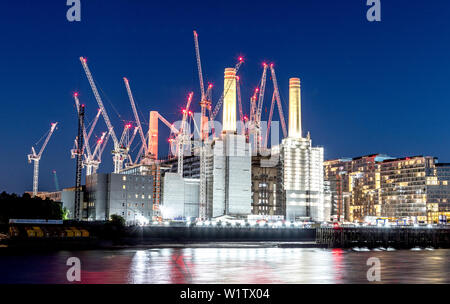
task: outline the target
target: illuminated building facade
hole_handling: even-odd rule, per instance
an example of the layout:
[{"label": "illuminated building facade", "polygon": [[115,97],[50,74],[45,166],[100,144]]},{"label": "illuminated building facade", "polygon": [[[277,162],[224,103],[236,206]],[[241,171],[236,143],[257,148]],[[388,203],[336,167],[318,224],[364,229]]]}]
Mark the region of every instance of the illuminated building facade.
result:
[{"label": "illuminated building facade", "polygon": [[204,143],[208,145],[204,160],[205,165],[206,197],[206,218],[213,218],[225,215],[229,215],[241,217],[251,214],[251,149],[250,145],[246,140],[246,136],[237,134],[236,123],[236,110],[237,106],[236,85],[236,70],[233,68],[226,68],[224,78],[224,99],[223,110],[222,133],[219,138],[215,138],[211,143]]},{"label": "illuminated building facade", "polygon": [[450,218],[450,163],[435,163],[433,170],[433,178],[428,179],[427,184],[427,218],[428,222],[433,223],[446,223]]},{"label": "illuminated building facade", "polygon": [[433,170],[435,159],[431,157],[414,156],[416,157],[410,157],[387,160],[380,164],[381,185],[382,189],[381,194],[382,205],[383,205],[381,215],[390,218],[416,218],[420,222],[427,222],[426,214],[427,196],[427,184],[434,179],[433,174]]},{"label": "illuminated building facade", "polygon": [[106,174],[102,173],[97,173],[86,177],[86,185],[85,200],[87,216],[87,220],[109,220],[114,213],[123,217],[128,225],[146,223],[152,220],[154,205],[153,199],[155,182],[152,175],[136,175],[121,173],[120,174],[110,173]]},{"label": "illuminated building facade", "polygon": [[284,193],[282,189],[282,180],[281,176],[282,172],[280,163],[277,155],[272,158],[271,156],[263,156],[260,155],[252,157],[252,215],[276,215],[285,216],[285,206]]},{"label": "illuminated building facade", "polygon": [[282,172],[281,176],[286,208],[286,220],[290,221],[301,220],[308,220],[321,221],[328,220],[329,215],[325,214],[325,210],[330,210],[325,208],[324,193],[323,159],[324,151],[322,147],[313,147],[309,133],[306,138],[302,136],[301,107],[301,91],[299,78],[291,78],[289,82],[289,136],[283,139],[279,149]]},{"label": "illuminated building facade", "polygon": [[400,158],[392,158],[385,155],[376,154],[350,159],[331,160],[324,162],[324,170],[325,180],[331,183],[332,202],[336,207],[331,211],[337,221],[345,220],[350,221],[363,221],[366,216],[384,217],[392,219],[408,219],[418,222],[438,223],[440,219],[448,218],[449,213],[450,185],[450,165],[438,163],[436,158],[425,156],[419,156]]}]

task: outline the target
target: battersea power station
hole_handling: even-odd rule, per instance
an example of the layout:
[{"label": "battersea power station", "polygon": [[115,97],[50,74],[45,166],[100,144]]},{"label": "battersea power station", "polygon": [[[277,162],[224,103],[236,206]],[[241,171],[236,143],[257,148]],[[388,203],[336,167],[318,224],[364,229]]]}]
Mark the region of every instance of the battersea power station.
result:
[{"label": "battersea power station", "polygon": [[[137,126],[126,125],[121,136],[116,136],[86,59],[81,56],[80,60],[100,109],[98,116],[102,115],[109,130],[103,133],[91,155],[86,155],[82,164],[86,169],[85,186],[67,188],[52,195],[61,200],[73,219],[93,221],[110,219],[113,214],[122,216],[129,225],[161,221],[179,220],[184,221],[227,219],[246,220],[271,219],[293,221],[329,221],[331,217],[331,196],[324,182],[323,165],[324,148],[313,146],[309,132],[305,134],[302,124],[301,82],[299,78],[292,78],[282,87],[289,90],[288,122],[286,124],[275,71],[273,64],[264,64],[261,79],[250,100],[249,115],[244,115],[238,71],[244,60],[240,57],[235,67],[225,68],[222,96],[213,106],[211,99],[211,85],[204,89],[198,45],[198,35],[194,32],[201,96],[197,102],[193,102],[193,93],[189,94],[179,122],[171,123],[157,110],[150,111],[148,127],[141,125],[129,80],[123,78]],[[108,139],[112,139],[114,146],[113,155],[114,171],[110,173],[97,172],[103,151]],[[163,158],[158,157],[158,128],[162,126],[170,129],[170,156]],[[273,91],[269,117],[261,119],[267,79],[271,79]],[[134,162],[130,154],[130,146],[135,137],[141,139],[141,148]],[[276,107],[281,121],[271,121]],[[192,113],[195,103],[201,109],[200,113]],[[92,130],[83,130],[86,135]],[[42,192],[35,195],[50,195]],[[85,146],[89,145],[87,136]],[[221,108],[221,120],[218,114]],[[280,132],[284,136],[279,139]],[[79,102],[76,95],[77,107]]]},{"label": "battersea power station", "polygon": [[[264,134],[260,125],[257,98],[252,98],[255,102],[255,110],[250,121],[241,123],[237,114],[237,77],[235,68],[225,68],[222,129],[216,136],[206,136],[196,141],[191,140],[186,118],[177,129],[179,133],[173,141],[175,156],[162,160],[157,159],[158,122],[164,118],[156,111],[151,112],[148,139],[149,154],[140,163],[120,169],[118,173],[94,173],[86,177],[86,185],[83,189],[83,202],[81,218],[85,220],[108,220],[114,213],[123,216],[128,224],[145,223],[159,219],[166,220],[206,220],[224,217],[237,219],[260,218],[272,218],[289,220],[330,221],[331,201],[326,199],[324,193],[323,158],[323,147],[313,147],[309,134],[303,137],[301,114],[301,84],[299,78],[291,78],[289,82],[289,108],[288,135],[278,144],[266,149],[261,139]],[[62,202],[74,215],[73,189],[67,189]],[[198,124],[202,128],[208,128],[208,121],[203,113]],[[200,129],[200,135],[209,131]],[[202,103],[208,105],[208,100],[204,99]]]}]

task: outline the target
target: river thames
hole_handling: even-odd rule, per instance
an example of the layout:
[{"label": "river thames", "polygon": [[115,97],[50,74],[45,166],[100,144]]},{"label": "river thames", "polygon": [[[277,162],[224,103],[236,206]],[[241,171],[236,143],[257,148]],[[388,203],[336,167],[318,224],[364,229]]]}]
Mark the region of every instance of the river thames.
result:
[{"label": "river thames", "polygon": [[256,246],[231,246],[216,248],[208,247],[170,248],[91,250],[23,253],[10,253],[0,255],[0,283],[68,283],[66,275],[69,268],[66,264],[67,258],[76,257],[81,260],[81,283],[89,284],[100,283],[129,283],[133,284],[154,283],[162,284],[171,283],[179,284],[186,283],[243,283],[266,284],[277,283],[282,284],[305,283],[369,283],[366,275],[369,268],[366,261],[373,256],[381,261],[381,283],[450,283],[450,249],[397,250],[387,251],[382,249],[367,251],[355,249],[348,250],[336,249],[264,247]]}]

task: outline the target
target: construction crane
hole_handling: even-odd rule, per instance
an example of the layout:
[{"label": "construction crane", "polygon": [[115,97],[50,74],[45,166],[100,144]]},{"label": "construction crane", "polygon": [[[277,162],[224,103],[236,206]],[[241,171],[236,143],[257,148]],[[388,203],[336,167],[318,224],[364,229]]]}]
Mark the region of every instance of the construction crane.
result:
[{"label": "construction crane", "polygon": [[267,130],[263,146],[264,148],[268,148],[267,147],[269,136],[271,125],[273,115],[275,100],[276,102],[275,90],[273,93],[271,104],[268,121]]},{"label": "construction crane", "polygon": [[245,134],[245,130],[244,119],[242,103],[240,85],[240,77],[238,76],[236,76],[237,94],[238,105],[239,113],[239,117],[241,128],[242,128],[241,133],[242,135]]},{"label": "construction crane", "polygon": [[[99,117],[101,113],[101,109],[99,109],[95,118],[90,128],[89,132],[86,131],[86,127],[83,122],[82,130],[84,141],[83,148],[82,148],[84,158],[82,162],[82,166],[86,168],[86,176],[92,175],[94,166],[98,167],[99,164],[95,161],[89,145],[89,140],[98,121]],[[74,99],[78,115],[80,110],[80,104],[78,96],[78,93],[74,93]],[[71,150],[72,158],[74,158],[77,156],[78,146],[78,137],[75,141],[75,149]],[[86,154],[84,154],[85,150]]]},{"label": "construction crane", "polygon": [[190,106],[192,101],[193,93],[191,92],[188,97],[186,108],[182,110],[183,114],[182,120],[179,132],[177,135],[177,140],[176,138],[177,145],[178,167],[178,174],[183,177],[183,159],[184,153],[183,153],[186,145],[190,145],[191,133],[189,132],[188,134],[188,129],[186,123],[187,117],[192,115],[192,112],[190,110]]},{"label": "construction crane", "polygon": [[145,163],[147,159],[156,159],[156,155],[149,155],[148,146],[147,148],[146,140],[140,120],[139,115],[138,115],[135,103],[129,83],[128,79],[124,77],[123,79],[125,84],[126,88],[132,108],[134,117],[137,125],[137,129],[141,138],[143,151],[143,160]]},{"label": "construction crane", "polygon": [[263,71],[259,85],[255,90],[253,95],[250,100],[250,119],[248,123],[248,133],[249,137],[252,136],[253,142],[253,147],[257,153],[261,150],[262,144],[261,119],[263,103],[265,92],[266,81],[267,75],[268,65],[265,63],[263,63]]},{"label": "construction crane", "polygon": [[55,130],[58,123],[56,122],[51,124],[50,131],[49,129],[48,134],[38,154],[33,147],[31,148],[32,152],[31,154],[28,154],[28,161],[29,163],[34,162],[33,181],[33,196],[36,196],[38,191],[38,186],[39,166],[39,162],[41,158],[42,154],[46,147],[51,137]]},{"label": "construction crane", "polygon": [[103,102],[99,94],[92,75],[88,67],[86,58],[80,57],[81,62],[97,102],[101,110],[102,115],[108,128],[108,132],[113,140],[114,145],[114,149],[112,152],[113,156],[114,168],[114,173],[119,173],[123,167],[123,163],[127,158],[128,153],[128,149],[119,141],[114,131],[114,129],[110,121],[109,117],[103,104]]},{"label": "construction crane", "polygon": [[52,172],[54,179],[55,186],[55,190],[58,191],[60,190],[59,185],[58,179],[57,175],[56,170],[52,170]]},{"label": "construction crane", "polygon": [[271,63],[270,67],[272,79],[274,90],[271,103],[267,128],[267,133],[266,131],[263,147],[267,149],[269,137],[271,125],[272,120],[273,116],[275,102],[277,103],[280,120],[284,137],[287,137],[287,130],[283,111],[282,106],[281,98],[280,97],[278,85],[274,67],[273,63],[272,65]]},{"label": "construction crane", "polygon": [[[98,156],[99,151],[107,133],[108,132],[103,132],[100,138],[100,139],[97,140],[94,150],[92,154],[92,160],[90,161],[90,165],[92,166],[91,172],[92,170],[91,174],[95,174],[97,171],[101,162],[101,156]],[[97,155],[97,159],[96,157]]]},{"label": "construction crane", "polygon": [[[288,135],[286,124],[283,112],[281,99],[280,96],[278,85],[276,76],[274,66],[272,63],[270,66],[272,79],[273,83],[275,96],[277,103],[279,112],[280,120],[284,137],[286,138]],[[266,131],[269,132],[269,131],[270,130]]]},{"label": "construction crane", "polygon": [[[99,117],[101,113],[101,110],[99,109],[96,116],[93,121],[87,134],[87,139],[90,139],[94,129],[98,121]],[[78,147],[77,145],[78,143],[77,137],[75,137],[73,149],[71,149],[71,158],[75,158]],[[79,106],[79,101],[75,101],[77,110],[78,112]],[[87,141],[88,142],[85,137],[85,146]]]},{"label": "construction crane", "polygon": [[[74,219],[81,220],[82,216],[81,211],[81,185],[82,163],[84,151],[83,152],[84,142],[84,136],[85,132],[84,121],[85,109],[84,105],[80,105],[78,112],[78,135],[77,140],[78,138],[78,149],[76,153],[76,167],[75,190],[74,214]],[[88,147],[88,145],[85,146]]]},{"label": "construction crane", "polygon": [[110,137],[110,133],[108,132],[106,132],[106,136],[103,140],[103,136],[97,143],[99,146],[99,148],[97,156],[97,159],[100,163],[101,161],[102,155],[105,148],[107,144]]},{"label": "construction crane", "polygon": [[211,94],[212,84],[209,84],[208,88],[205,94],[204,86],[200,54],[198,39],[198,34],[194,29],[194,42],[196,57],[199,79],[201,95],[200,104],[201,108],[200,135],[200,139],[203,141],[208,139],[209,131],[209,125],[208,118],[206,115],[207,110],[211,111]]},{"label": "construction crane", "polygon": [[[211,119],[214,120],[218,113],[222,105],[226,94],[230,88],[232,82],[230,82],[228,87],[226,88],[224,88],[224,90],[220,98],[215,107],[213,113],[212,111]],[[244,61],[243,57],[239,57],[238,59],[238,63],[235,65],[236,75]]]}]

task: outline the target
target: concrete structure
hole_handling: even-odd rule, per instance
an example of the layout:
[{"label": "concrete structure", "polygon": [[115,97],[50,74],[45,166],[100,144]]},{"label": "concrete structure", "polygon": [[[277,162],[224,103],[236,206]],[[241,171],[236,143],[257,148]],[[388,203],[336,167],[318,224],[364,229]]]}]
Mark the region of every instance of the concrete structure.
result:
[{"label": "concrete structure", "polygon": [[333,204],[334,203],[332,199],[333,198],[332,193],[331,183],[328,181],[324,181],[324,220],[327,221],[331,221],[333,220],[331,214],[332,214]]},{"label": "concrete structure", "polygon": [[283,190],[285,191],[286,205],[286,220],[292,220],[309,219],[317,221],[324,221],[324,198],[323,193],[324,189],[323,180],[323,147],[312,147],[311,140],[308,138],[297,139],[287,138],[283,140],[281,147],[281,161],[283,169]]},{"label": "concrete structure", "polygon": [[199,185],[200,181],[199,179],[185,178],[176,173],[165,172],[163,179],[163,184],[162,191],[163,195],[162,200],[162,217],[165,219],[187,219],[198,218],[199,214]]},{"label": "concrete structure", "polygon": [[250,144],[246,142],[245,135],[227,134],[222,134],[222,137],[213,141],[211,148],[211,153],[206,159],[208,169],[206,173],[207,177],[207,217],[216,217],[224,215],[242,216],[251,214],[251,153]]},{"label": "concrete structure", "polygon": [[324,207],[323,163],[323,155],[324,151],[322,147],[312,147],[312,143],[309,134],[306,138],[302,137],[300,83],[300,79],[296,78],[291,78],[289,84],[289,110],[289,136],[283,140],[280,146],[280,155],[281,165],[283,169],[282,177],[282,181],[286,204],[286,219],[291,221],[296,220],[304,220],[308,219],[317,221],[321,221],[325,220]]},{"label": "concrete structure", "polygon": [[87,218],[89,220],[109,220],[112,214],[116,214],[125,218],[127,224],[135,224],[148,222],[152,220],[153,210],[154,179],[152,175],[134,175],[121,173],[117,174],[113,173],[105,174],[98,173],[87,177],[86,186],[86,195],[85,199]]},{"label": "concrete structure", "polygon": [[223,109],[222,132],[229,132],[236,133],[236,122],[237,118],[236,113],[236,70],[233,68],[225,68],[224,87],[224,96]]},{"label": "concrete structure", "polygon": [[159,116],[158,112],[154,111],[151,111],[150,114],[149,121],[148,142],[148,151],[151,156],[154,160],[158,158],[158,124]]},{"label": "concrete structure", "polygon": [[224,89],[223,125],[221,137],[214,139],[211,143],[205,142],[206,146],[201,154],[203,158],[201,161],[204,165],[205,186],[206,192],[201,194],[205,196],[206,204],[206,217],[211,218],[226,215],[241,216],[245,216],[251,213],[251,151],[250,144],[246,142],[246,135],[236,135],[236,72],[234,68],[225,68]]},{"label": "concrete structure", "polygon": [[[183,177],[188,178],[195,178],[199,179],[200,177],[200,156],[194,155],[190,155],[192,156],[184,156],[183,159]],[[160,161],[161,166],[168,168],[168,172],[177,173],[178,171],[178,160],[175,156],[175,158],[165,159]]]},{"label": "concrete structure", "polygon": [[290,78],[289,83],[289,138],[302,139],[302,133],[301,110],[301,93],[300,78]]}]

